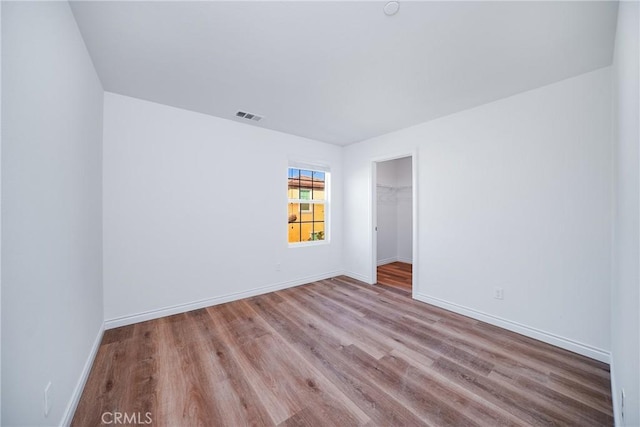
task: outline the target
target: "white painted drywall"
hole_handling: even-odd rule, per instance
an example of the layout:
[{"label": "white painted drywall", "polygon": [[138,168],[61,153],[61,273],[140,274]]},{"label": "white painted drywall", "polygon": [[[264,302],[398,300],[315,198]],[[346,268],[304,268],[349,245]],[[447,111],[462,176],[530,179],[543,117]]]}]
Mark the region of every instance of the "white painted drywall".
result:
[{"label": "white painted drywall", "polygon": [[[2,324],[1,326],[2,312],[1,308],[2,306],[1,300],[2,278],[1,260],[0,262],[0,394],[2,389],[2,383],[1,376],[2,370],[1,366],[2,356],[2,350],[1,345],[2,341],[1,337],[2,333]],[[2,2],[0,2],[0,101],[2,98],[2,28]],[[1,235],[2,224],[1,191],[1,183],[2,169],[1,165],[2,141],[2,132],[0,131],[0,261],[1,259],[1,244],[2,240]],[[2,418],[2,400],[0,395],[0,425]],[[2,102],[0,102],[0,128],[1,130],[1,122],[2,112],[1,106]]]},{"label": "white painted drywall", "polygon": [[399,261],[407,263],[412,263],[412,211],[413,207],[412,200],[412,157],[407,157],[395,160],[396,164],[397,210],[397,223],[396,227],[397,231],[397,257]]},{"label": "white painted drywall", "polygon": [[[2,329],[2,425],[59,425],[67,412],[103,323],[101,234],[102,226],[101,196],[103,91],[67,2],[3,2],[2,23]],[[52,407],[49,416],[45,418],[43,408],[43,390],[48,381],[52,382],[51,393]]]},{"label": "white painted drywall", "polygon": [[[546,338],[559,337],[564,345],[606,359],[609,351],[610,309],[612,169],[611,160],[611,69],[605,68],[430,122],[345,147],[345,228],[345,269],[355,277],[371,281],[372,242],[371,221],[364,221],[370,214],[371,160],[396,153],[417,150],[418,166],[418,292],[423,296],[489,315],[543,333]],[[494,286],[504,287],[504,300],[493,299]]]},{"label": "white painted drywall", "polygon": [[[342,272],[342,153],[340,147],[214,117],[106,92],[104,131],[104,254],[105,318],[109,321],[124,318],[123,323],[149,311],[161,315],[170,307],[252,292],[259,288],[279,286]],[[287,241],[287,169],[289,161],[326,165],[331,168],[331,189],[329,242],[313,246],[290,248]]]},{"label": "white painted drywall", "polygon": [[[615,202],[614,207],[614,261],[613,265],[611,342],[612,350],[612,380],[616,425],[635,426],[640,425],[640,318],[640,290],[639,257],[640,233],[639,222],[640,212],[639,199],[640,187],[639,148],[640,140],[639,123],[640,117],[639,100],[640,92],[639,85],[640,61],[639,24],[640,16],[638,2],[620,1],[613,70],[614,89],[613,93],[614,123]],[[620,392],[623,388],[626,394],[624,416],[622,420]]]},{"label": "white painted drywall", "polygon": [[376,190],[377,222],[377,261],[378,265],[386,264],[398,260],[397,234],[397,208],[396,185],[396,165],[394,160],[376,163],[376,182],[377,186]]}]

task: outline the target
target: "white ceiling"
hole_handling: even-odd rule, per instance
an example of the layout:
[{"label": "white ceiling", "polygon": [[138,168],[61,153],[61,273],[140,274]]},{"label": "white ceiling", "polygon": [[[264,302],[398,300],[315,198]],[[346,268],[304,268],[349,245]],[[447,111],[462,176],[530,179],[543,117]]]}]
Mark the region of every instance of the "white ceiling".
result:
[{"label": "white ceiling", "polygon": [[[390,17],[383,14],[384,2],[147,2],[91,1],[71,3],[75,16],[105,90],[340,145],[346,145],[522,92],[611,64],[617,12],[617,2],[576,1],[504,2],[401,2],[399,14]],[[265,116],[259,123],[234,118],[238,109]]]}]

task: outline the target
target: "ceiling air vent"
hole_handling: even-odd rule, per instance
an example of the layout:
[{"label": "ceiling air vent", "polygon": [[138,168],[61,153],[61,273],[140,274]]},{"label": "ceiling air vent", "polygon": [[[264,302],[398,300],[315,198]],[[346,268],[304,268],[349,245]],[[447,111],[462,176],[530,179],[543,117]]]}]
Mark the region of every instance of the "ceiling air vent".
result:
[{"label": "ceiling air vent", "polygon": [[258,115],[241,111],[236,112],[236,116],[242,118],[255,121],[260,121],[263,117]]}]

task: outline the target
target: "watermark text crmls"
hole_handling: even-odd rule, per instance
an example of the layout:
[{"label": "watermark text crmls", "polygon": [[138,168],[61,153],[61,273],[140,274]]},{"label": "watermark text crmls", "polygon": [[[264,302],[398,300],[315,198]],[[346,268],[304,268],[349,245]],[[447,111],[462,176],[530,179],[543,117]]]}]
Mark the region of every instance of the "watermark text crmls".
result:
[{"label": "watermark text crmls", "polygon": [[113,412],[106,412],[102,413],[101,420],[102,424],[109,425],[144,425],[151,424],[153,421],[151,412],[123,412],[115,411]]}]

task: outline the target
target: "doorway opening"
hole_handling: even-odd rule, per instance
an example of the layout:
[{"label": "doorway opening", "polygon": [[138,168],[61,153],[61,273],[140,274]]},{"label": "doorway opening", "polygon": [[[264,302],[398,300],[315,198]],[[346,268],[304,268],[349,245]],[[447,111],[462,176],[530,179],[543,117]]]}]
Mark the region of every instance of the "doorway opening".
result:
[{"label": "doorway opening", "polygon": [[400,292],[412,296],[414,291],[414,273],[413,269],[414,251],[414,173],[413,156],[412,155],[374,162],[373,172],[374,190],[373,206],[374,226],[374,283],[396,292]]}]

